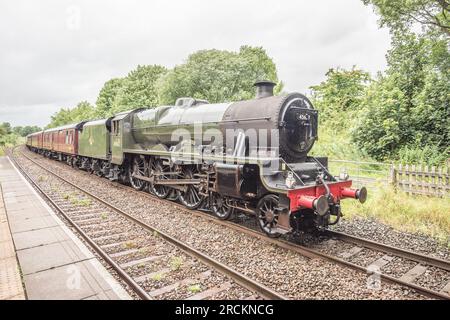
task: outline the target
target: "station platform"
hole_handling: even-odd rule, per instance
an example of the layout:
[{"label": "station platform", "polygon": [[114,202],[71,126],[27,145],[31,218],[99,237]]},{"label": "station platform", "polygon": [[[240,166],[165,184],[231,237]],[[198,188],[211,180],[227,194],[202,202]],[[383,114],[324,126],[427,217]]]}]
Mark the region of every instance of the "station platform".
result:
[{"label": "station platform", "polygon": [[132,299],[117,281],[88,249],[59,218],[19,172],[7,157],[0,157],[0,288],[0,300],[19,299],[46,300],[61,300],[104,299],[109,300]]}]

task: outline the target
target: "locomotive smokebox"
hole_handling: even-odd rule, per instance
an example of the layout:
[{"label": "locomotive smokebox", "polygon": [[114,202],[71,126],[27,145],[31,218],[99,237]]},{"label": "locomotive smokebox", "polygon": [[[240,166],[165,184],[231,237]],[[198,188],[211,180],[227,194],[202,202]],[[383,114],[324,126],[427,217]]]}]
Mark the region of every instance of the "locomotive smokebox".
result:
[{"label": "locomotive smokebox", "polygon": [[276,84],[270,81],[266,80],[259,80],[261,81],[257,81],[254,85],[256,88],[256,99],[264,98],[269,97],[274,95],[273,91],[274,87]]}]

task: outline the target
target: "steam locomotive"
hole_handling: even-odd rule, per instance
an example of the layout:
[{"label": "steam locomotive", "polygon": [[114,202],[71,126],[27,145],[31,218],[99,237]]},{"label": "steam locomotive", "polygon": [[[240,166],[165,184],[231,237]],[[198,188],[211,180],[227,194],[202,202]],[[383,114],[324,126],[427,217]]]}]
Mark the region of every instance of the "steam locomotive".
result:
[{"label": "steam locomotive", "polygon": [[366,188],[357,189],[351,188],[352,182],[345,174],[335,178],[328,170],[328,161],[326,157],[313,157],[308,154],[318,137],[318,113],[307,98],[298,92],[277,96],[273,95],[274,82],[260,80],[256,85],[256,97],[250,100],[228,103],[211,104],[204,100],[189,98],[179,98],[173,106],[162,106],[155,108],[141,108],[117,114],[110,118],[83,122],[42,131],[27,136],[27,148],[47,157],[67,162],[71,166],[130,185],[137,190],[145,190],[160,198],[166,198],[179,201],[190,209],[206,208],[211,210],[219,219],[229,219],[238,212],[253,215],[264,232],[272,238],[290,232],[304,232],[312,229],[321,230],[337,223],[342,215],[340,201],[344,198],[353,198],[363,202],[367,199]]}]

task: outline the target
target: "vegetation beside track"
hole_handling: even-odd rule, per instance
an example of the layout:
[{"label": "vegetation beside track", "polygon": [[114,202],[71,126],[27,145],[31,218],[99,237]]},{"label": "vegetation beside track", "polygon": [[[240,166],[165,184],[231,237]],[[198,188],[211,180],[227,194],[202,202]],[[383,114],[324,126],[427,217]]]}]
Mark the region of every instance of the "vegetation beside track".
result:
[{"label": "vegetation beside track", "polygon": [[42,130],[40,127],[34,126],[24,126],[26,127],[21,126],[11,127],[10,123],[6,122],[2,122],[4,123],[0,123],[0,156],[4,155],[4,151],[3,148],[8,148],[25,143],[26,138],[25,138],[28,134]]},{"label": "vegetation beside track", "polygon": [[424,234],[432,237],[436,239],[444,245],[450,248],[450,199],[409,195],[401,191],[396,192],[393,187],[385,186],[380,186],[376,193],[371,193],[366,203],[362,204],[356,201],[342,201],[342,208],[345,218],[350,219],[359,217],[373,219],[383,223],[397,230],[401,231]]}]

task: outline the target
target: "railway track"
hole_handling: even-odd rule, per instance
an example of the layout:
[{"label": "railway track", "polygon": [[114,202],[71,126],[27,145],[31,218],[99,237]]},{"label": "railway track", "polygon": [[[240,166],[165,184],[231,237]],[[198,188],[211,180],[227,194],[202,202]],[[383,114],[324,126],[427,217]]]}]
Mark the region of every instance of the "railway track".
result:
[{"label": "railway track", "polygon": [[[387,245],[367,239],[335,231],[327,230],[326,234],[333,238],[341,240],[350,243],[352,243],[359,248],[366,248],[374,250],[388,254],[392,256],[417,262],[421,264],[438,268],[450,272],[450,261],[445,260],[425,255],[408,250],[403,249]],[[357,251],[355,248],[353,251]]]},{"label": "railway track", "polygon": [[[377,273],[382,280],[410,288],[430,298],[443,299],[450,299],[450,282],[443,285],[441,290],[436,290],[414,283],[418,276],[426,272],[428,268],[436,268],[445,272],[450,272],[450,262],[410,251],[386,245],[366,239],[332,231],[327,231],[326,234],[330,239],[324,242],[329,244],[335,241],[341,241],[348,245],[342,250],[336,250],[331,254],[323,251],[320,245],[313,247],[308,247],[285,240],[281,239],[272,239],[267,237],[261,232],[247,226],[231,221],[226,221],[220,220],[211,215],[199,210],[189,210],[179,203],[171,202],[171,204],[179,208],[181,212],[187,213],[202,217],[219,224],[257,238],[263,241],[271,243],[282,248],[290,250],[310,258],[319,258],[323,259],[358,270],[365,273]],[[396,259],[401,259],[414,262],[413,267],[407,270],[403,275],[396,277],[390,275],[382,272],[383,268]],[[369,251],[380,257],[366,264],[352,262],[351,258],[361,253],[364,249]],[[150,194],[137,191],[130,187],[113,182],[111,182],[120,188],[148,197],[155,201],[166,202]],[[39,166],[44,167],[23,153],[21,154]],[[336,244],[334,247],[338,249],[344,247]],[[349,243],[353,246],[348,248]]]},{"label": "railway track", "polygon": [[[22,153],[23,156],[50,175],[57,178],[58,182],[54,184],[46,184],[46,178],[41,175],[37,179],[28,173],[11,153],[10,158],[22,173],[33,185],[94,250],[141,299],[211,299],[227,297],[237,299],[287,299],[286,297],[265,286],[158,229],[136,218],[59,175]],[[173,296],[174,290],[179,292]],[[159,268],[155,271],[152,266]]]}]

